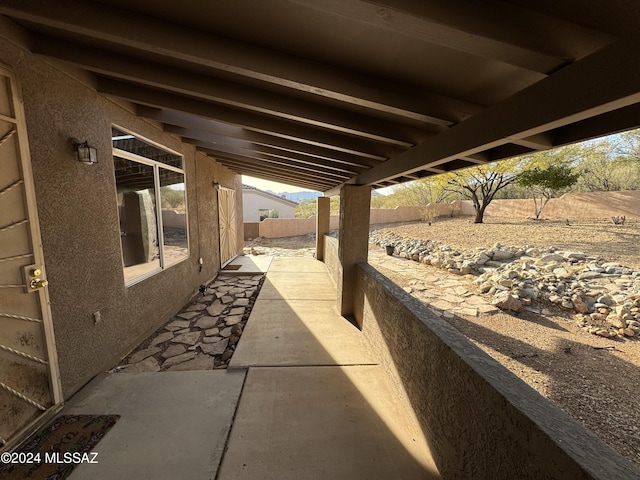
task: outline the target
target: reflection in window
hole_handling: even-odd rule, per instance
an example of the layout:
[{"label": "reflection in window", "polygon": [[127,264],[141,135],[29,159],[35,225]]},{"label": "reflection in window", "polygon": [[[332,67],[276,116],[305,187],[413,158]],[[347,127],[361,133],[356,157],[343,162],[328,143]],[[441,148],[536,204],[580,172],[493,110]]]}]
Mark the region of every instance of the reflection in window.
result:
[{"label": "reflection in window", "polygon": [[259,221],[262,221],[267,218],[279,218],[279,211],[276,209],[259,209]]},{"label": "reflection in window", "polygon": [[160,169],[160,194],[162,213],[164,256],[165,265],[170,265],[180,261],[188,257],[187,219],[186,210],[186,198],[185,191],[184,174],[167,170]]},{"label": "reflection in window", "polygon": [[153,167],[114,156],[120,226],[120,233],[125,271],[125,281],[147,274],[160,268],[160,254],[158,236]]},{"label": "reflection in window", "polygon": [[[113,128],[113,150],[124,276],[125,284],[132,284],[183,260],[189,257],[185,183],[184,171],[175,165],[182,166],[182,158]],[[119,149],[130,146],[135,152]]]}]

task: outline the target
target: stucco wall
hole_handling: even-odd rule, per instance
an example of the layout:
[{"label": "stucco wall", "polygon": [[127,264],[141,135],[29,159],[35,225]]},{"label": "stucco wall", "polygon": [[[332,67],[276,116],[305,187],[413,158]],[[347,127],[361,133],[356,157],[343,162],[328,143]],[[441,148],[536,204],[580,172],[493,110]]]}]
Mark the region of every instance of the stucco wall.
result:
[{"label": "stucco wall", "polygon": [[[571,193],[550,200],[541,214],[541,218],[556,219],[591,219],[608,220],[613,216],[625,215],[627,220],[640,219],[640,191],[623,191],[617,192]],[[495,216],[504,217],[525,218],[534,216],[534,205],[532,199],[517,199],[511,200],[499,199],[493,201],[487,208],[486,212],[487,217]],[[474,210],[471,201],[462,201],[461,215],[474,215]]]},{"label": "stucco wall", "polygon": [[[45,259],[48,275],[52,314],[64,395],[68,397],[98,373],[112,367],[142,339],[169,319],[197,289],[198,285],[213,277],[219,269],[217,209],[212,181],[236,189],[239,199],[238,223],[239,246],[242,246],[242,218],[241,185],[239,176],[195,151],[194,147],[180,143],[177,138],[163,132],[157,124],[136,117],[127,105],[104,97],[92,89],[91,78],[83,77],[65,67],[46,62],[22,49],[18,37],[7,40],[8,31],[0,33],[0,62],[15,72],[22,89]],[[116,124],[184,155],[185,160],[189,222],[190,258],[150,278],[128,288],[124,286],[113,161],[111,155],[111,124]],[[67,142],[69,136],[87,141],[98,149],[99,164],[88,166],[75,162]],[[101,322],[95,325],[93,314],[98,310],[101,314]],[[204,257],[203,271],[199,271],[197,257]]]},{"label": "stucco wall", "polygon": [[187,221],[188,215],[185,213],[181,213],[175,210],[169,209],[162,209],[162,221],[163,227],[172,228],[183,229],[187,227]]},{"label": "stucco wall", "polygon": [[278,210],[278,218],[295,218],[294,206],[279,200],[269,195],[265,195],[256,190],[249,189],[247,190],[243,190],[243,199],[244,205],[243,212],[244,218],[246,222],[256,222],[260,221],[259,209],[273,209]]},{"label": "stucco wall", "polygon": [[337,238],[325,235],[324,250],[324,262],[332,280],[337,286],[338,278],[342,273],[342,267],[340,264],[338,256],[338,245],[339,243]]},{"label": "stucco wall", "polygon": [[259,222],[244,222],[244,239],[245,241],[253,239],[259,237],[260,226]]},{"label": "stucco wall", "polygon": [[358,268],[356,310],[357,319],[376,357],[382,364],[400,396],[405,396],[413,407],[441,475],[450,480],[485,479],[628,479],[637,478],[638,471],[618,454],[563,412],[552,405],[527,385],[473,344],[445,320],[435,316],[421,303],[367,264],[360,264]]},{"label": "stucco wall", "polygon": [[[460,214],[462,202],[457,201],[450,204],[431,204],[425,207],[396,207],[392,209],[370,209],[370,224],[396,223],[419,220],[423,218],[426,213],[433,218]],[[315,232],[316,224],[315,215],[305,219],[295,218],[285,219],[281,218],[275,219],[266,219],[259,223],[259,236],[266,238],[277,238],[304,235]],[[330,230],[339,229],[339,218],[336,214],[330,217]]]}]

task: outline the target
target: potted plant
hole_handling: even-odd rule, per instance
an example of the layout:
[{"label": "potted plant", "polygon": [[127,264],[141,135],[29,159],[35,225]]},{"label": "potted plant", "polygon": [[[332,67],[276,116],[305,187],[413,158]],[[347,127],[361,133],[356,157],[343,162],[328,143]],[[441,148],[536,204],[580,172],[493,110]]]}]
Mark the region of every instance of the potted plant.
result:
[{"label": "potted plant", "polygon": [[395,246],[393,245],[386,245],[385,250],[386,248],[386,254],[392,256],[395,250]]}]

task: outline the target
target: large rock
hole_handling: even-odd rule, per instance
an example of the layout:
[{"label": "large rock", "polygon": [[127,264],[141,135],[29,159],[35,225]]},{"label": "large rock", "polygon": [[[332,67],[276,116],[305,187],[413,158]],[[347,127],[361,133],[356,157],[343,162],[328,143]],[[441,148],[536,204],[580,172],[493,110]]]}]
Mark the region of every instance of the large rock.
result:
[{"label": "large rock", "polygon": [[578,295],[574,295],[571,297],[573,308],[574,308],[576,312],[583,314],[589,313],[589,309],[587,305],[583,299],[582,296]]},{"label": "large rock", "polygon": [[538,261],[538,262],[542,264],[553,263],[561,263],[565,261],[565,259],[562,255],[555,253],[551,253],[553,254],[548,254],[541,257]]},{"label": "large rock", "polygon": [[626,322],[621,318],[621,316],[615,313],[612,313],[607,316],[606,321],[616,328],[626,328],[627,326]]},{"label": "large rock", "polygon": [[521,309],[523,305],[521,301],[513,296],[508,292],[501,292],[496,294],[491,304],[502,310],[517,311]]},{"label": "large rock", "polygon": [[500,249],[493,252],[492,260],[496,261],[503,262],[507,260],[511,260],[514,256],[513,252],[512,252],[508,250],[504,250]]}]

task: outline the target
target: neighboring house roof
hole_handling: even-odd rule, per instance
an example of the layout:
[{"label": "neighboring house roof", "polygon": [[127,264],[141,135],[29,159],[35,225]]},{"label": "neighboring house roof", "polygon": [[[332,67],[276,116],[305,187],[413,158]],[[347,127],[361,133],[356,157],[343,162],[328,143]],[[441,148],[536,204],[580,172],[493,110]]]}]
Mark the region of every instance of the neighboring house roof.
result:
[{"label": "neighboring house roof", "polygon": [[251,191],[252,193],[256,193],[270,199],[276,200],[288,206],[297,207],[298,203],[268,192],[258,189],[255,187],[243,184],[242,188],[244,193],[246,191]]}]

